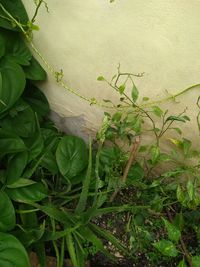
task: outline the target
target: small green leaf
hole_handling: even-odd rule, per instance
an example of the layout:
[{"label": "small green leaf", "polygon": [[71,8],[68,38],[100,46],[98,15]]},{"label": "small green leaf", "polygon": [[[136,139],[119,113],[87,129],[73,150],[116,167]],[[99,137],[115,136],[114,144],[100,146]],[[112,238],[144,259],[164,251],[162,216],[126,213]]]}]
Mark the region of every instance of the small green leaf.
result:
[{"label": "small green leaf", "polygon": [[174,244],[170,241],[162,239],[162,240],[159,241],[155,243],[153,243],[153,246],[160,252],[164,255],[170,257],[176,257],[178,254],[178,252]]},{"label": "small green leaf", "polygon": [[184,259],[182,259],[179,263],[177,267],[187,267],[187,265]]},{"label": "small green leaf", "polygon": [[152,164],[155,164],[157,161],[159,157],[160,153],[160,148],[157,146],[152,146],[150,151],[151,153],[151,158]]},{"label": "small green leaf", "polygon": [[178,185],[177,188],[177,192],[176,193],[178,201],[182,203],[183,201],[184,203],[185,197],[184,192],[182,190],[180,185]]},{"label": "small green leaf", "polygon": [[186,119],[182,116],[170,116],[166,119],[166,123],[168,121],[175,121],[186,122]]},{"label": "small green leaf", "polygon": [[162,218],[164,222],[165,226],[166,227],[169,239],[173,241],[178,242],[181,236],[181,233],[179,229],[175,226],[166,220],[167,219]]},{"label": "small green leaf", "polygon": [[176,131],[180,136],[182,133],[181,129],[176,127],[177,128],[170,128]]},{"label": "small green leaf", "polygon": [[188,194],[190,200],[193,200],[195,195],[195,190],[193,182],[190,180],[187,182],[187,187],[186,185]]},{"label": "small green leaf", "polygon": [[102,76],[100,76],[96,79],[99,81],[105,81],[105,78]]},{"label": "small green leaf", "polygon": [[156,106],[152,106],[152,111],[156,116],[161,117],[163,115],[163,111],[160,107]]},{"label": "small green leaf", "polygon": [[192,267],[199,267],[200,265],[200,256],[193,256],[192,259]]},{"label": "small green leaf", "polygon": [[120,94],[122,95],[124,93],[125,89],[126,88],[124,84],[123,84],[121,85],[120,85],[118,89]]},{"label": "small green leaf", "polygon": [[136,88],[135,83],[132,88],[131,94],[133,102],[136,102],[138,98],[139,94],[137,87]]},{"label": "small green leaf", "polygon": [[137,162],[130,168],[127,178],[128,178],[128,182],[132,184],[134,184],[134,182],[139,181],[141,181],[144,177],[144,170],[138,162]]},{"label": "small green leaf", "polygon": [[149,101],[149,97],[143,97],[143,99],[141,100],[145,101]]}]

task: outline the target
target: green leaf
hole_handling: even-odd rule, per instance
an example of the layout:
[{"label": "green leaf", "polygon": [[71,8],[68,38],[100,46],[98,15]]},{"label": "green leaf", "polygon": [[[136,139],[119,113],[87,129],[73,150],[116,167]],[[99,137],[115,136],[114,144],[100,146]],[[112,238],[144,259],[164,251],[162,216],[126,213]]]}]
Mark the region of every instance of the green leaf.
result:
[{"label": "green leaf", "polygon": [[39,201],[47,197],[47,190],[43,184],[38,182],[38,183],[27,186],[12,189],[8,188],[7,187],[6,192],[12,200],[19,202],[25,203],[28,202],[34,202]]},{"label": "green leaf", "polygon": [[179,229],[175,226],[166,220],[167,219],[162,218],[164,222],[165,226],[166,227],[169,239],[173,241],[178,242],[181,236],[181,233]]},{"label": "green leaf", "polygon": [[4,155],[10,153],[15,153],[27,150],[27,149],[22,139],[20,138],[16,135],[2,129],[0,129],[0,154]]},{"label": "green leaf", "polygon": [[144,170],[138,162],[137,162],[130,168],[127,178],[128,178],[128,182],[132,184],[134,184],[134,182],[139,181],[141,181],[144,177]]},{"label": "green leaf", "polygon": [[145,101],[149,101],[149,97],[143,97],[143,99],[141,100]]},{"label": "green leaf", "polygon": [[39,118],[46,116],[49,114],[50,110],[49,104],[47,99],[43,92],[38,89],[38,88],[31,84],[28,84],[27,90],[25,90],[23,97],[26,101],[37,114]]},{"label": "green leaf", "polygon": [[168,121],[175,121],[186,122],[186,118],[185,120],[184,116],[170,116],[166,119],[166,123]]},{"label": "green leaf", "polygon": [[30,267],[29,259],[27,253],[25,249],[19,241],[18,239],[17,239],[12,235],[5,233],[0,233],[0,266],[5,267]]},{"label": "green leaf", "polygon": [[156,106],[152,106],[152,111],[156,116],[161,117],[163,115],[163,111],[160,107]]},{"label": "green leaf", "polygon": [[5,39],[0,33],[0,58],[2,58],[4,56],[5,52]]},{"label": "green leaf", "polygon": [[86,207],[88,195],[89,187],[91,179],[92,165],[92,144],[90,141],[89,154],[89,160],[88,167],[86,175],[86,178],[84,179],[81,193],[80,198],[75,211],[76,213],[80,213],[84,211]]},{"label": "green leaf", "polygon": [[28,137],[32,135],[35,131],[36,126],[36,122],[35,115],[33,111],[29,105],[21,99],[14,105],[14,106],[11,110],[10,114],[9,114],[2,119],[0,123],[5,130],[12,132],[22,137]]},{"label": "green leaf", "polygon": [[78,260],[76,255],[76,251],[75,250],[73,237],[71,233],[67,233],[66,236],[66,241],[67,247],[70,257],[72,263],[74,267],[79,267],[78,264]]},{"label": "green leaf", "polygon": [[[4,8],[9,13],[18,21],[22,24],[25,25],[26,25],[29,19],[27,13],[21,0],[14,0],[16,1],[10,0],[1,0],[0,3]],[[1,27],[12,30],[16,30],[21,31],[20,29],[16,27],[17,26],[8,20],[10,19],[8,16],[3,10],[1,6],[0,7],[0,16],[6,17],[5,19],[1,17],[0,18],[0,27]]]},{"label": "green leaf", "polygon": [[24,65],[25,66],[30,65],[30,61],[32,57],[31,51],[29,49],[23,40],[21,35],[17,34],[19,33],[14,34],[12,33],[13,36],[9,36],[9,34],[8,32],[7,43],[12,41],[12,46],[8,44],[7,47],[8,47],[7,51],[6,56],[7,59],[11,60],[20,65]]},{"label": "green leaf", "polygon": [[131,94],[133,102],[136,102],[138,98],[139,94],[138,90],[135,85],[135,83],[132,88]]},{"label": "green leaf", "polygon": [[160,153],[160,148],[157,146],[152,146],[150,151],[151,153],[151,158],[152,164],[155,164],[158,160]]},{"label": "green leaf", "polygon": [[99,81],[105,81],[105,78],[102,76],[100,76],[96,79]]},{"label": "green leaf", "polygon": [[43,151],[44,147],[44,141],[42,136],[40,132],[38,132],[34,134],[29,138],[26,138],[24,141],[28,149],[28,158],[29,162],[34,159],[38,156],[39,156],[42,151]]},{"label": "green leaf", "polygon": [[46,79],[46,75],[47,76],[45,71],[39,63],[33,56],[30,62],[30,66],[26,66],[23,68],[27,79],[39,81],[44,80]]},{"label": "green leaf", "polygon": [[108,231],[102,228],[95,224],[91,223],[90,222],[89,227],[100,236],[103,238],[104,238],[115,246],[118,250],[123,252],[125,255],[128,254],[127,248],[124,247],[123,244],[121,244],[120,240],[119,240],[112,234]]},{"label": "green leaf", "polygon": [[179,263],[177,267],[187,267],[187,265],[184,259],[182,259]]},{"label": "green leaf", "polygon": [[16,182],[21,176],[25,168],[28,161],[28,153],[29,152],[26,151],[18,153],[11,157],[11,158],[8,163],[7,174],[6,176],[7,180],[7,185],[10,185]]},{"label": "green leaf", "polygon": [[176,131],[180,136],[182,133],[181,129],[176,127],[177,128],[170,128]]},{"label": "green leaf", "polygon": [[186,184],[188,195],[190,200],[193,200],[195,196],[195,190],[193,182],[190,180],[188,180],[187,185]]},{"label": "green leaf", "polygon": [[[5,192],[0,192],[0,215],[1,213],[0,220],[0,231],[3,232],[9,231],[13,229],[15,226],[16,221],[15,214],[15,210],[11,201]],[[0,234],[0,239],[1,237],[1,232]]]},{"label": "green leaf", "polygon": [[192,267],[199,267],[200,265],[200,256],[193,256],[192,259]]},{"label": "green leaf", "polygon": [[182,145],[183,151],[185,156],[187,156],[187,154],[188,154],[192,144],[191,141],[185,138],[184,137],[182,141]]},{"label": "green leaf", "polygon": [[83,140],[77,137],[73,136],[64,136],[60,141],[57,148],[56,153],[56,160],[60,171],[62,175],[71,178],[79,174],[87,165],[88,159],[88,155],[86,146]]},{"label": "green leaf", "polygon": [[177,192],[176,193],[178,201],[182,203],[183,201],[184,203],[185,197],[184,192],[182,190],[180,185],[178,185],[177,188]]},{"label": "green leaf", "polygon": [[155,243],[153,243],[153,246],[160,252],[164,255],[170,257],[176,257],[178,254],[178,252],[175,246],[171,241],[166,240],[162,239],[164,240],[161,240]]},{"label": "green leaf", "polygon": [[0,62],[0,78],[2,79],[2,83],[0,83],[0,113],[1,113],[10,108],[18,99],[23,92],[25,87],[25,76],[23,71],[21,67],[12,61],[2,60]]},{"label": "green leaf", "polygon": [[32,180],[23,178],[20,178],[19,180],[14,183],[13,183],[9,185],[7,185],[7,188],[19,188],[32,185],[35,184],[36,184],[36,182]]},{"label": "green leaf", "polygon": [[120,94],[123,94],[125,90],[125,85],[123,84],[121,85],[120,85],[118,89]]},{"label": "green leaf", "polygon": [[54,175],[58,173],[59,172],[57,162],[56,164],[56,159],[54,154],[50,151],[48,152],[46,152],[43,158],[42,157],[41,166],[42,166],[51,172],[52,175]]}]

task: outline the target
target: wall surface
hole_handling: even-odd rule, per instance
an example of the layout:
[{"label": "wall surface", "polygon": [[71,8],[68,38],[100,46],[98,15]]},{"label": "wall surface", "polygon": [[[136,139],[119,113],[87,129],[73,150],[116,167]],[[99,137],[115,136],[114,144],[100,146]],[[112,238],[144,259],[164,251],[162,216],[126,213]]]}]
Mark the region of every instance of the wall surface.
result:
[{"label": "wall surface", "polygon": [[[110,99],[115,100],[117,96],[112,90],[103,83],[97,81],[96,78],[100,75],[110,78],[116,71],[118,63],[120,62],[122,71],[136,73],[145,72],[144,77],[135,79],[135,83],[143,96],[148,96],[153,99],[167,96],[166,89],[171,95],[189,86],[200,82],[200,0],[116,0],[112,4],[107,0],[53,0],[47,1],[49,8],[49,13],[46,12],[44,7],[40,10],[36,24],[40,25],[40,31],[34,33],[34,41],[37,47],[52,66],[57,70],[64,69],[64,79],[69,86],[77,90],[83,95],[100,99]],[[101,108],[91,106],[57,85],[53,77],[49,76],[49,80],[41,85],[50,102],[52,110],[56,112],[55,119],[63,128],[68,127],[73,132],[84,136],[97,129],[101,121],[103,112]],[[167,107],[177,114],[187,106],[189,115],[193,116],[193,121],[185,126],[188,137],[192,136],[195,140],[198,135],[195,118],[197,113],[196,102],[199,92],[200,86],[179,99],[180,104],[168,103]],[[34,1],[23,0],[30,16],[33,14]]]}]

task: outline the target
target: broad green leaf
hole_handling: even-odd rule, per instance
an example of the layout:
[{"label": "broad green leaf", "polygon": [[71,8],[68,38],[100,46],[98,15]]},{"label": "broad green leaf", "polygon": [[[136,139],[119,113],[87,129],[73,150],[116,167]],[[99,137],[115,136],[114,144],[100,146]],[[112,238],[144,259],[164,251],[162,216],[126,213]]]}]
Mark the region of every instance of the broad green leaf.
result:
[{"label": "broad green leaf", "polygon": [[[15,226],[16,220],[15,215],[15,211],[13,205],[11,201],[5,192],[0,192],[0,231],[3,232],[9,231],[13,229]],[[1,232],[0,234],[0,239],[1,237]]]},{"label": "broad green leaf", "polygon": [[10,108],[18,99],[23,92],[25,87],[25,76],[23,71],[21,67],[17,64],[11,61],[5,60],[1,60],[0,63],[0,76],[2,80],[2,82],[0,85],[0,113],[1,113]]},{"label": "broad green leaf", "polygon": [[177,267],[187,267],[187,265],[184,259],[182,259],[179,263]]},{"label": "broad green leaf", "polygon": [[18,21],[24,25],[26,25],[29,19],[27,13],[21,0],[14,0],[16,1],[10,0],[1,0],[0,3],[0,16],[6,17],[6,19],[0,17],[0,27],[1,27],[12,30],[16,30],[21,31],[20,29],[16,27],[17,26],[8,19],[10,19],[7,14],[3,11],[2,6],[9,13]]},{"label": "broad green leaf", "polygon": [[37,183],[31,185],[18,188],[14,188],[12,189],[8,188],[7,187],[6,192],[12,200],[19,202],[25,203],[28,202],[34,202],[39,201],[47,197],[47,190],[43,184],[41,183]]},{"label": "broad green leaf", "polygon": [[18,180],[21,176],[25,168],[28,161],[28,153],[29,152],[26,151],[18,153],[11,157],[11,158],[8,163],[7,174],[6,176],[7,180],[7,185],[10,185],[18,181]]},{"label": "broad green leaf", "polygon": [[119,122],[122,116],[122,112],[118,112],[114,113],[114,115],[112,117],[112,121],[115,122]]},{"label": "broad green leaf", "polygon": [[22,137],[28,137],[32,135],[35,131],[36,125],[35,115],[33,111],[30,106],[21,99],[20,99],[13,107],[8,115],[4,117],[1,121],[1,126],[6,130],[14,133]]},{"label": "broad green leaf", "polygon": [[44,147],[44,141],[42,136],[40,132],[37,132],[30,137],[31,138],[26,138],[24,141],[28,149],[28,160],[29,162],[39,156],[42,151],[43,151]]},{"label": "broad green leaf", "polygon": [[43,227],[39,228],[39,227],[36,228],[37,227],[33,228],[24,229],[24,231],[21,230],[13,231],[13,233],[18,240],[26,247],[28,247],[34,243],[35,243],[41,239],[44,233],[44,229]]},{"label": "broad green leaf", "polygon": [[29,259],[26,251],[22,244],[20,243],[18,239],[17,239],[12,235],[5,233],[0,233],[0,266],[5,267],[30,267]]},{"label": "broad green leaf", "polygon": [[131,94],[133,102],[136,102],[138,98],[139,94],[137,87],[136,88],[135,83],[132,88]]},{"label": "broad green leaf", "polygon": [[156,106],[152,106],[152,111],[156,116],[161,117],[163,115],[163,111],[160,107]]},{"label": "broad green leaf", "polygon": [[166,220],[167,219],[162,218],[164,222],[165,226],[166,227],[169,239],[173,241],[178,242],[181,236],[181,233],[179,229],[171,223]]},{"label": "broad green leaf", "polygon": [[45,96],[42,91],[41,91],[36,87],[30,84],[28,84],[27,90],[25,90],[23,97],[26,101],[32,108],[37,114],[39,118],[42,117],[43,117],[49,114],[50,110],[49,104],[46,97]]},{"label": "broad green leaf", "polygon": [[200,265],[200,256],[193,256],[192,259],[192,267],[199,267]]},{"label": "broad green leaf", "polygon": [[0,129],[0,154],[4,155],[10,153],[15,153],[27,150],[27,149],[22,139],[20,138],[16,135],[2,129]]},{"label": "broad green leaf", "polygon": [[0,58],[2,58],[4,56],[5,52],[5,39],[0,33]]},{"label": "broad green leaf", "polygon": [[12,37],[11,35],[11,39],[9,36],[7,42],[11,41],[12,43],[13,41],[12,47],[11,44],[6,54],[6,58],[13,61],[18,64],[26,66],[30,64],[30,61],[32,57],[32,55],[29,49],[25,43],[22,38],[22,36],[17,33]]},{"label": "broad green leaf", "polygon": [[162,240],[159,241],[155,243],[153,243],[153,246],[160,252],[164,255],[170,257],[176,257],[178,254],[178,252],[174,244],[170,241],[162,239]]},{"label": "broad green leaf", "polygon": [[25,74],[26,78],[31,80],[38,81],[45,80],[46,78],[46,73],[45,71],[39,63],[33,56],[30,62],[30,65],[28,66],[23,67]]},{"label": "broad green leaf", "polygon": [[15,188],[19,188],[32,185],[35,184],[36,184],[36,182],[30,179],[20,178],[19,180],[14,183],[13,183],[9,185],[7,185],[7,188],[11,188],[9,189]]},{"label": "broad green leaf", "polygon": [[83,140],[77,137],[73,136],[64,136],[60,141],[57,148],[56,153],[56,160],[60,171],[62,175],[71,178],[79,174],[87,165],[88,159],[88,155],[86,146]]}]

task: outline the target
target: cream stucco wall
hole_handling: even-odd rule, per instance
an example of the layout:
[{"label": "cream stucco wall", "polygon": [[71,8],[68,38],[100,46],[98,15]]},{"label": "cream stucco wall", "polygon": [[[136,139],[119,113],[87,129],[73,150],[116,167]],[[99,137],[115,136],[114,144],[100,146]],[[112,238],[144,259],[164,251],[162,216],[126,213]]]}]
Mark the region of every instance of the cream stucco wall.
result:
[{"label": "cream stucco wall", "polygon": [[[200,0],[117,0],[111,4],[106,0],[52,0],[47,2],[49,7],[49,13],[46,12],[44,6],[40,11],[37,22],[40,26],[40,31],[34,33],[34,41],[36,45],[50,64],[58,70],[62,68],[65,74],[64,78],[68,85],[88,97],[95,97],[99,99],[115,99],[116,95],[106,86],[96,80],[97,76],[102,75],[110,78],[116,71],[117,65],[120,61],[122,71],[135,72],[145,72],[144,78],[136,78],[135,82],[142,95],[149,96],[153,98],[161,98],[166,95],[166,89],[173,94],[189,86],[200,82]],[[48,82],[41,85],[49,100],[53,110],[64,118],[62,120],[56,115],[56,120],[72,129],[76,133],[85,135],[91,130],[97,129],[102,117],[102,110],[97,107],[91,106],[57,85],[50,75]],[[195,103],[200,92],[199,88],[180,98],[181,104],[170,104],[170,110],[177,112],[188,106],[188,114],[193,117],[193,122],[187,124],[186,129],[188,136],[198,136],[195,118],[197,111]],[[23,0],[30,16],[33,12],[33,1]]]}]

